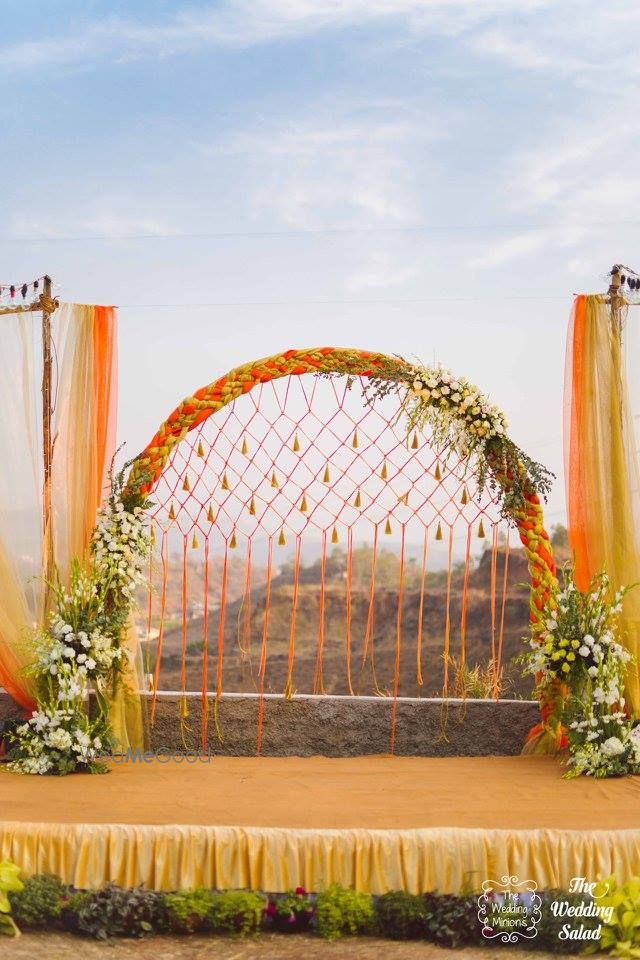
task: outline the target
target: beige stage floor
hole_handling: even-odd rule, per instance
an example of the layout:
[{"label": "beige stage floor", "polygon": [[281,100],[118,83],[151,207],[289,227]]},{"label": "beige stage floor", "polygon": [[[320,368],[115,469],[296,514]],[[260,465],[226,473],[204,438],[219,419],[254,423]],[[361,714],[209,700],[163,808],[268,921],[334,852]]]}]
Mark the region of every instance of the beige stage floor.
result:
[{"label": "beige stage floor", "polygon": [[587,778],[564,781],[562,765],[547,757],[422,758],[373,756],[356,758],[214,758],[208,763],[167,762],[113,763],[107,776],[31,777],[0,772],[0,818],[4,821],[74,823],[166,824],[327,829],[405,829],[435,827],[507,829],[640,829],[640,776],[597,781]]}]

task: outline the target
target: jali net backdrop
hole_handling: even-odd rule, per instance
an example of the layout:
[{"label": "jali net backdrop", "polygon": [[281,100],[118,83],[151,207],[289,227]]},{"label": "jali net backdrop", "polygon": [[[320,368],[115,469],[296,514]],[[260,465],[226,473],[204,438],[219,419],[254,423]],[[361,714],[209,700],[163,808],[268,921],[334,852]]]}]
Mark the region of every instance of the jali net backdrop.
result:
[{"label": "jali net backdrop", "polygon": [[264,695],[324,694],[397,696],[511,696],[528,688],[510,662],[528,628],[527,563],[521,550],[512,548],[509,528],[487,490],[478,490],[466,464],[421,432],[408,434],[396,395],[369,404],[363,396],[363,381],[298,372],[272,379],[254,377],[235,399],[222,396],[191,430],[168,424],[179,442],[159,447],[150,516],[154,546],[149,575],[149,590],[141,605],[138,624],[152,699],[161,691],[200,692],[206,705],[212,693],[243,692]]}]

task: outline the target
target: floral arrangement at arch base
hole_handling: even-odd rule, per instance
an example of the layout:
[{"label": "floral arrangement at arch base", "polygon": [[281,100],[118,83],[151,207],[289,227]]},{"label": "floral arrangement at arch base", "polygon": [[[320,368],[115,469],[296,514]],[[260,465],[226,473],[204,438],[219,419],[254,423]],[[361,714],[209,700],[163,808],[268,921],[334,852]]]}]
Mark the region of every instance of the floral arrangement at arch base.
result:
[{"label": "floral arrangement at arch base", "polygon": [[624,692],[626,669],[632,658],[620,641],[618,619],[627,587],[612,595],[609,578],[604,572],[594,577],[587,591],[580,591],[574,581],[571,566],[564,570],[562,582],[544,609],[544,630],[530,641],[531,651],[526,656],[526,672],[534,674],[538,680],[537,693],[544,706],[542,723],[532,731],[532,739],[544,734],[560,750],[568,750],[568,778],[583,774],[599,778],[640,773],[640,723],[628,714]]},{"label": "floral arrangement at arch base", "polygon": [[[136,586],[144,581],[143,569],[150,547],[143,512],[148,505],[138,486],[125,488],[125,467],[119,474],[110,473],[110,494],[98,515],[86,562],[73,559],[67,584],[58,576],[52,585],[53,609],[46,627],[35,632],[32,638],[35,656],[29,671],[35,682],[37,706],[31,717],[9,735],[9,771],[30,774],[65,774],[75,772],[106,772],[102,759],[115,746],[109,720],[109,705],[122,687],[124,674],[129,670],[125,639]],[[88,713],[89,690],[95,695],[96,709]]]}]

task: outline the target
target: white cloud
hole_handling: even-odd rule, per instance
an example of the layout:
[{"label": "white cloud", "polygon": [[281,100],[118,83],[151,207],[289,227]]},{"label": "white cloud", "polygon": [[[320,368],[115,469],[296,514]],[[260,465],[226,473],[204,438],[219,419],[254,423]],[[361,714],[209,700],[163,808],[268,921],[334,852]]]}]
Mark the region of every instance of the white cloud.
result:
[{"label": "white cloud", "polygon": [[91,23],[52,38],[13,44],[0,48],[0,66],[12,68],[67,64],[81,64],[98,60],[177,55],[208,46],[245,46],[310,35],[320,31],[387,23],[418,33],[428,31],[454,36],[498,17],[509,15],[525,16],[552,5],[555,0],[224,0],[221,4],[210,9],[181,13],[171,19],[148,23],[115,17]]},{"label": "white cloud", "polygon": [[392,256],[389,251],[373,253],[366,262],[346,279],[345,286],[350,293],[362,293],[367,291],[389,289],[404,286],[414,280],[420,275],[421,263],[415,259],[409,263],[399,256]]},{"label": "white cloud", "polygon": [[404,103],[390,102],[345,105],[315,109],[313,117],[235,134],[223,143],[206,149],[212,153],[236,154],[247,162],[251,171],[248,175],[250,199],[257,211],[266,211],[288,227],[296,229],[359,228],[375,225],[406,227],[421,222],[422,204],[415,199],[419,196],[418,180],[423,181],[428,160],[428,145],[446,135],[446,128],[433,112],[429,124],[425,122],[423,112],[413,110]]}]

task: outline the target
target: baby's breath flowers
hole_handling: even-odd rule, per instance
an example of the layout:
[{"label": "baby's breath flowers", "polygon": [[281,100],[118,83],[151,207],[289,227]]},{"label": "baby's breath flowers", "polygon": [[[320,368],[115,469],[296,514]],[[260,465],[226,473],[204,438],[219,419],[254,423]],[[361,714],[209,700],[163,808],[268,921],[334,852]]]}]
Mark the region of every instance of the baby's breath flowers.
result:
[{"label": "baby's breath flowers", "polygon": [[624,694],[625,673],[632,654],[619,642],[617,621],[626,590],[621,590],[612,596],[609,578],[603,573],[593,579],[587,592],[577,589],[570,566],[564,573],[564,580],[544,611],[544,631],[530,641],[531,650],[527,657],[526,670],[538,678],[538,692],[542,701],[554,705],[547,722],[552,727],[560,724],[566,728],[569,751],[569,776],[586,775],[602,777],[640,772],[640,728],[628,714]]},{"label": "baby's breath flowers", "polygon": [[[9,769],[20,773],[43,774],[64,774],[79,770],[104,771],[99,755],[109,747],[108,700],[116,689],[128,658],[123,642],[136,586],[143,581],[143,568],[150,546],[144,522],[145,501],[137,489],[124,489],[124,471],[111,476],[110,496],[98,515],[87,562],[72,561],[66,585],[60,578],[51,586],[55,604],[46,629],[37,631],[34,637],[35,659],[29,671],[36,679],[38,708],[26,722],[17,728],[10,751]],[[97,709],[89,716],[88,701],[90,689],[96,694]]]}]

